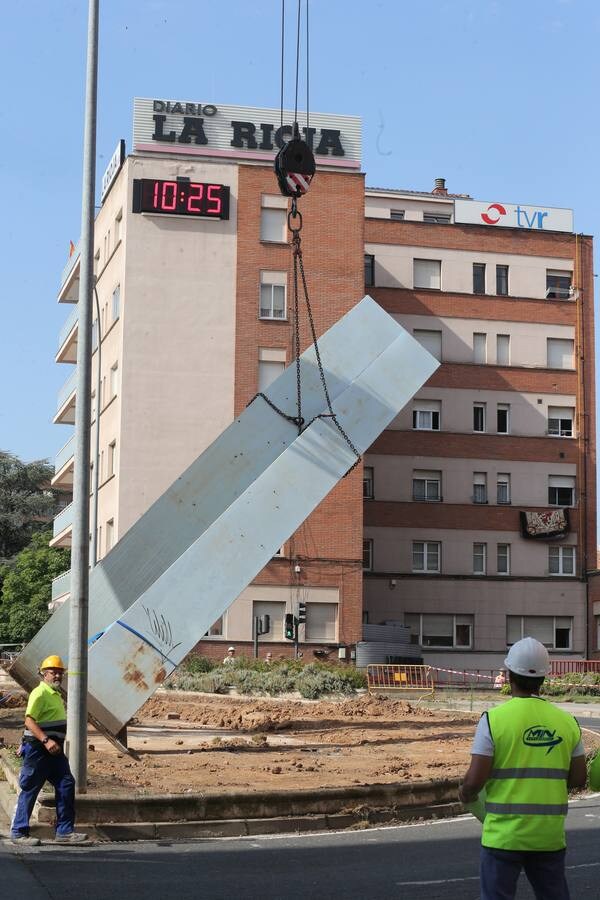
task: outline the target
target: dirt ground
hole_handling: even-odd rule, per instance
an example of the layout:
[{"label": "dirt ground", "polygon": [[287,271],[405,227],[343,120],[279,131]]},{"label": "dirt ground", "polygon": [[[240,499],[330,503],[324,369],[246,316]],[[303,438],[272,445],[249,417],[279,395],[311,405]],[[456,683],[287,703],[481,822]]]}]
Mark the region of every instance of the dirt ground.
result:
[{"label": "dirt ground", "polygon": [[[88,758],[89,792],[118,793],[124,789],[143,794],[199,792],[204,790],[233,791],[257,791],[265,789],[315,788],[457,777],[464,772],[469,759],[470,744],[478,714],[427,710],[405,701],[365,695],[340,701],[305,701],[286,699],[228,697],[161,693],[147,702],[129,728],[129,745],[138,753],[138,760],[122,754],[97,733],[90,729]],[[22,728],[23,709],[0,709],[0,733],[5,745],[17,745]]]}]

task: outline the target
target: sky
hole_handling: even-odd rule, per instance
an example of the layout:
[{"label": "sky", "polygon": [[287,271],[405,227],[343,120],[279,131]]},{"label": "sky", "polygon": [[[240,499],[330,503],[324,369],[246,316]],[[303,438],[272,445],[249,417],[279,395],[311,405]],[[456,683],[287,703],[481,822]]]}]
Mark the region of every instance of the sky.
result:
[{"label": "sky", "polygon": [[[481,199],[575,208],[575,231],[593,234],[598,231],[598,86],[600,82],[600,3],[589,0],[310,0],[310,106],[316,112],[358,115],[363,119],[363,168],[368,186],[432,190],[435,177],[446,177],[448,190]],[[2,266],[0,337],[0,447],[26,459],[53,458],[72,430],[52,424],[58,390],[73,368],[53,363],[60,329],[70,310],[55,300],[71,240],[77,244],[80,230],[87,15],[87,0],[0,0],[3,37],[0,59],[0,258]],[[120,138],[130,147],[134,96],[280,108],[281,0],[100,0],[96,197],[103,172]],[[293,106],[296,0],[286,0],[285,106]],[[306,95],[303,71],[300,86],[301,110]]]}]

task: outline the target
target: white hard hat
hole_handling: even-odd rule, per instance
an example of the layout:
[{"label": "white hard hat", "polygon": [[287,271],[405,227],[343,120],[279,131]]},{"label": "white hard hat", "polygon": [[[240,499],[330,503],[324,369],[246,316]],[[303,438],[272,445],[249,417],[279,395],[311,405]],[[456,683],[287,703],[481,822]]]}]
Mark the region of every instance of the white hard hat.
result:
[{"label": "white hard hat", "polygon": [[526,637],[513,644],[510,648],[504,664],[508,669],[517,674],[528,677],[542,677],[548,674],[550,667],[550,663],[548,651],[542,643],[531,637]]},{"label": "white hard hat", "polygon": [[228,652],[235,652],[235,647],[233,646],[229,646],[228,648]]}]

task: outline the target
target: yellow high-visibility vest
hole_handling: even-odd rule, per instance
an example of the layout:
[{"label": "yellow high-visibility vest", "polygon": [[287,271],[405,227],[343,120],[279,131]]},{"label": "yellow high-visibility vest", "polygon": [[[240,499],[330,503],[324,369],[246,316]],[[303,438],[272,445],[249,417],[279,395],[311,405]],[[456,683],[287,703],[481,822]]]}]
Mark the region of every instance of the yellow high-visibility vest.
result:
[{"label": "yellow high-visibility vest", "polygon": [[579,725],[573,717],[538,697],[514,698],[500,706],[489,710],[487,714],[494,746],[493,771],[486,787],[486,813],[482,837],[483,846],[499,849],[513,850],[554,851],[566,846],[564,824],[568,808],[567,780],[572,754],[581,737]]}]

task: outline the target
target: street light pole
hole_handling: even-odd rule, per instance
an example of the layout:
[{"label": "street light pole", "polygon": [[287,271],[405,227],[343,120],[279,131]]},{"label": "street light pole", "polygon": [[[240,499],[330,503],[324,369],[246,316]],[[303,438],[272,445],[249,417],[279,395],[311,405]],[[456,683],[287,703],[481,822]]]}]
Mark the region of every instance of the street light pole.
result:
[{"label": "street light pole", "polygon": [[87,791],[87,646],[89,578],[89,478],[91,414],[91,344],[93,274],[95,178],[99,0],[89,0],[83,162],[80,268],[75,431],[73,522],[68,677],[67,750],[77,789],[81,794]]}]

